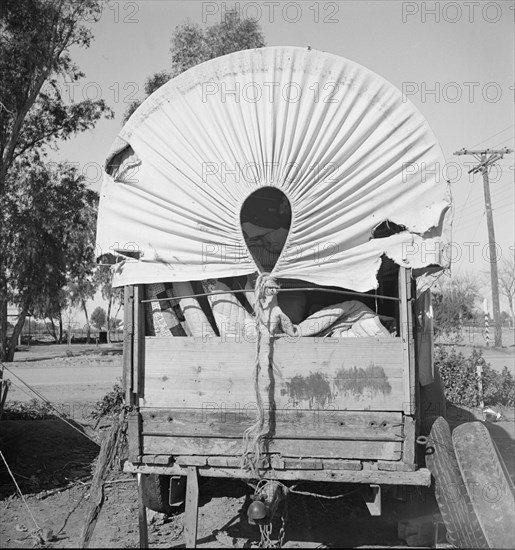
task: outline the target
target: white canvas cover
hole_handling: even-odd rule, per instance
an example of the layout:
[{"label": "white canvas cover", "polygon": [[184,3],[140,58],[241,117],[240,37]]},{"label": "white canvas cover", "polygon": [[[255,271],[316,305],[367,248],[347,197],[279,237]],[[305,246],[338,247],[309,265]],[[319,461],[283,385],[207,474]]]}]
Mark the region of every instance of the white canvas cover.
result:
[{"label": "white canvas cover", "polygon": [[[440,252],[449,238],[450,198],[446,182],[440,176],[444,161],[438,142],[421,114],[387,81],[352,61],[328,53],[292,47],[274,47],[238,52],[200,64],[166,83],[140,106],[120,132],[114,152],[125,151],[108,157],[99,206],[97,241],[98,254],[137,249],[140,260],[128,259],[115,267],[115,285],[213,279],[253,273],[258,269],[245,244],[240,223],[240,210],[246,198],[261,186],[272,186],[284,191],[290,202],[293,217],[286,245],[272,273],[277,277],[298,279],[362,291],[377,287],[376,275],[383,253],[406,267],[420,268],[434,264],[445,266],[448,259]],[[373,229],[386,219],[407,229],[389,237],[372,239]]]}]

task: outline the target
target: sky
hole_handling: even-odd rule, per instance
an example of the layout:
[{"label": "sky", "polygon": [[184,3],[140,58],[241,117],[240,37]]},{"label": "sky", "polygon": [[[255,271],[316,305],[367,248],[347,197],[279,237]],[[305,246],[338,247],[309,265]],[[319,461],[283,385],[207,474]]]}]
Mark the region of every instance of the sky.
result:
[{"label": "sky", "polygon": [[[91,25],[95,39],[88,50],[72,50],[72,57],[86,74],[82,82],[66,91],[75,98],[104,98],[115,112],[114,120],[103,120],[93,129],[63,143],[54,158],[76,163],[94,189],[99,190],[101,178],[100,168],[113,141],[120,129],[124,112],[131,99],[143,97],[143,82],[153,73],[170,68],[170,38],[174,28],[187,20],[208,25],[218,22],[233,4],[242,15],[259,19],[268,46],[306,46],[345,57],[370,69],[395,85],[421,111],[439,140],[447,162],[445,172],[450,181],[454,204],[452,275],[472,274],[481,278],[484,295],[488,298],[490,264],[486,248],[488,240],[481,173],[473,176],[467,173],[476,161],[472,156],[454,156],[458,149],[514,148],[514,1],[508,1],[425,1],[355,0],[327,2],[314,0],[247,2],[184,1],[176,0],[108,0],[99,23]],[[514,253],[514,153],[504,157],[490,172],[492,200],[496,240],[501,258]]]}]

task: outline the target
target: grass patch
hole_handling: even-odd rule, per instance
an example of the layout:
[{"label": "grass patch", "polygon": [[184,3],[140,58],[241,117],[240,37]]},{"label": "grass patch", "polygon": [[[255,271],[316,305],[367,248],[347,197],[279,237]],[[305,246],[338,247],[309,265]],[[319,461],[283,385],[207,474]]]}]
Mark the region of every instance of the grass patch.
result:
[{"label": "grass patch", "polygon": [[46,403],[36,399],[32,399],[28,402],[10,401],[5,405],[2,416],[2,420],[45,420],[59,418],[58,414],[55,409],[63,416],[65,413],[64,409],[58,405],[54,405],[53,407]]}]

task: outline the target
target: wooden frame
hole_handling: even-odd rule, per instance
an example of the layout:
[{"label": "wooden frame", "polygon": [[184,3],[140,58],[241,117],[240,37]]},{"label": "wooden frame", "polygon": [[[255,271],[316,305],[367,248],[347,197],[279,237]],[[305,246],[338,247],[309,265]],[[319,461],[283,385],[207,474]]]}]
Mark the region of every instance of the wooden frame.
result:
[{"label": "wooden frame", "polygon": [[[390,339],[301,339],[296,342],[273,341],[274,369],[262,369],[260,384],[264,393],[270,390],[271,399],[266,404],[266,420],[272,428],[260,466],[263,479],[325,481],[382,485],[431,485],[430,471],[416,466],[416,442],[420,421],[418,379],[416,370],[413,307],[414,289],[410,270],[400,267],[398,280],[399,298],[399,337]],[[125,292],[124,384],[127,402],[134,408],[129,416],[129,458],[124,470],[137,474],[146,473],[187,476],[187,497],[185,533],[187,546],[194,547],[196,540],[198,505],[198,476],[252,479],[253,475],[240,468],[241,435],[254,419],[255,410],[252,406],[253,390],[244,365],[254,365],[255,344],[249,342],[223,341],[220,337],[206,340],[183,337],[145,337],[144,285],[127,286]],[[361,386],[371,388],[366,398],[360,399],[349,372],[364,377]]]}]

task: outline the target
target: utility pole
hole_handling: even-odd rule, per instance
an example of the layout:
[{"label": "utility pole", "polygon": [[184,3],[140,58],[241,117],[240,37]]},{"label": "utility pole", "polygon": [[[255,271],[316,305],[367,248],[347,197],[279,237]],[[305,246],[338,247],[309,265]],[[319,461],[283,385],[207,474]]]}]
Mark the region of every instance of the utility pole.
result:
[{"label": "utility pole", "polygon": [[494,226],[488,175],[488,170],[491,165],[502,159],[505,154],[511,154],[513,150],[506,148],[499,150],[486,149],[482,150],[469,150],[464,148],[454,153],[456,155],[473,155],[479,163],[467,173],[482,173],[486,215],[489,241],[491,285],[492,291],[492,301],[495,331],[494,340],[495,347],[502,347],[502,330],[500,314],[500,309],[497,259]]}]

